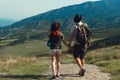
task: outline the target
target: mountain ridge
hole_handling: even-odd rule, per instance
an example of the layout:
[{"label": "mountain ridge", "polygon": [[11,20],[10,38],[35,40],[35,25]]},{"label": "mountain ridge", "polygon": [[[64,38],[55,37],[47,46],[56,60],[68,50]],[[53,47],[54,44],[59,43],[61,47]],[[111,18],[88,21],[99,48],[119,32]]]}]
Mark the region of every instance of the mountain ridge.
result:
[{"label": "mountain ridge", "polygon": [[[117,5],[117,8],[119,8],[120,10],[120,6],[118,6],[118,1],[119,3],[120,1],[118,0],[117,1],[115,4],[114,0],[109,0],[111,1],[105,0],[101,0],[103,1],[89,2],[91,1],[84,3],[75,5],[63,7],[58,9],[53,10],[40,14],[24,19],[12,25],[12,26],[16,26],[16,24],[19,24],[20,26],[26,24],[27,24],[31,21],[36,21],[47,20],[51,20],[49,21],[53,20],[53,21],[57,19],[67,19],[72,18],[75,14],[80,13],[84,16],[82,17],[86,17],[85,18],[89,16],[90,18],[90,16],[94,17],[95,16],[101,15],[103,14],[99,14],[105,11],[107,12],[106,9],[107,7],[108,12],[112,12],[110,11],[111,9],[112,8],[108,6],[112,6],[108,3],[112,3],[113,5],[113,10],[115,6],[114,5]],[[104,15],[108,15],[106,14],[104,13]],[[117,11],[119,10],[115,10]],[[114,4],[113,3],[114,1]]]},{"label": "mountain ridge", "polygon": [[102,1],[89,2],[91,1],[87,2],[81,4],[73,5],[68,6],[53,10],[40,14],[30,17],[26,18],[11,25],[6,27],[4,30],[6,30],[4,35],[0,35],[3,36],[9,34],[11,34],[13,36],[17,34],[19,35],[17,36],[24,35],[28,35],[28,33],[34,34],[38,34],[37,35],[49,28],[50,24],[55,21],[56,21],[60,22],[61,26],[61,28],[63,31],[67,31],[71,29],[69,28],[74,24],[73,19],[74,15],[78,13],[82,14],[83,16],[83,22],[87,22],[91,29],[92,28],[119,28],[120,24],[120,13],[119,8],[120,10],[120,6],[119,4],[120,0],[100,0]]}]

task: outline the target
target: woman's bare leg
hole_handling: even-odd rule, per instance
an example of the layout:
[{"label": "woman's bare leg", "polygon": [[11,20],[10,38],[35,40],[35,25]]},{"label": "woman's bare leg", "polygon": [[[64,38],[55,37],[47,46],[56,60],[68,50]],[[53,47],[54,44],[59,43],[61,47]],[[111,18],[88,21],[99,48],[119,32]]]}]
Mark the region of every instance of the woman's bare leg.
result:
[{"label": "woman's bare leg", "polygon": [[57,76],[61,75],[60,74],[60,66],[61,68],[60,59],[60,54],[58,54],[60,53],[56,54],[56,58],[57,66]]},{"label": "woman's bare leg", "polygon": [[55,67],[56,69],[55,62],[56,64],[56,59],[55,55],[51,55],[51,63],[52,67],[53,75],[56,76],[56,72]]}]

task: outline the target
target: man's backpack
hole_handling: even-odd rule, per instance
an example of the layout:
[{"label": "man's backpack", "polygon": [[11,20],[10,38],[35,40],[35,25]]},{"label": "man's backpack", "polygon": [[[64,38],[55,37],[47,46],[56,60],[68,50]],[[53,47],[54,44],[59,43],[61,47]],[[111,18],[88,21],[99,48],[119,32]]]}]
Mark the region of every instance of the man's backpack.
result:
[{"label": "man's backpack", "polygon": [[78,24],[75,32],[75,37],[78,42],[82,45],[88,44],[88,48],[90,43],[91,32],[88,28],[86,23],[82,23],[84,24],[80,26]]}]

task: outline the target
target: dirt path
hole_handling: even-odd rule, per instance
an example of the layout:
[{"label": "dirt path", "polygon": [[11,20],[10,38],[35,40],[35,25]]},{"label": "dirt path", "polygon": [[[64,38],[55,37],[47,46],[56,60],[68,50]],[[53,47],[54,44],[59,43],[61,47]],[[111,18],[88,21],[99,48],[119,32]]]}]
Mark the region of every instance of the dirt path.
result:
[{"label": "dirt path", "polygon": [[[60,77],[55,79],[56,80],[110,80],[110,75],[109,77],[110,74],[100,72],[99,68],[97,66],[88,64],[85,65],[86,72],[85,76],[81,77],[78,75],[77,75],[79,70],[78,66],[76,64],[72,63],[68,64],[62,64],[61,67],[61,76]],[[51,78],[52,74],[51,67],[50,68],[44,75],[49,76],[45,78],[48,78],[45,80],[49,80]]]}]

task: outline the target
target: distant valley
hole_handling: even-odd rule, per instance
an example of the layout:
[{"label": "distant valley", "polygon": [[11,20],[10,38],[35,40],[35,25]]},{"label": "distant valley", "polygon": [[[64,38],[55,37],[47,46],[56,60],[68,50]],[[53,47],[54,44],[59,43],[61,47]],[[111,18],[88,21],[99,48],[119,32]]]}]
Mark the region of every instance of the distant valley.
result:
[{"label": "distant valley", "polygon": [[0,27],[4,27],[12,24],[16,21],[12,19],[3,18],[0,18]]}]

